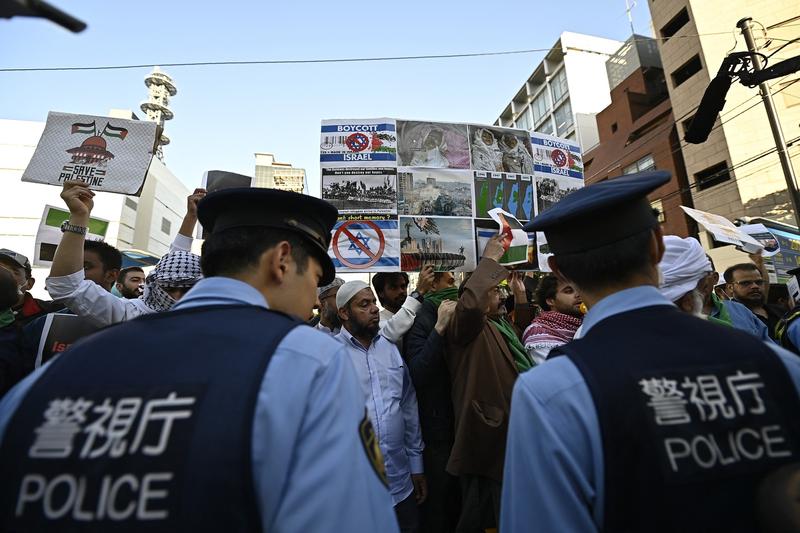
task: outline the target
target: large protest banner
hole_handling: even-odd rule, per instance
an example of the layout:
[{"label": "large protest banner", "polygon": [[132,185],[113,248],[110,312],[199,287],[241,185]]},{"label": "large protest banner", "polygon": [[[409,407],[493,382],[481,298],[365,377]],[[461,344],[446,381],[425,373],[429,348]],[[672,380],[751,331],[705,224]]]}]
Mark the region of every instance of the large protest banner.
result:
[{"label": "large protest banner", "polygon": [[41,183],[61,186],[67,180],[83,181],[93,190],[139,196],[149,167],[153,157],[157,136],[158,126],[155,122],[50,112],[44,131],[29,164],[22,176],[22,181]]},{"label": "large protest banner", "polygon": [[[522,229],[509,229],[523,224],[574,190],[583,186],[583,165],[580,148],[574,141],[517,129],[483,125],[373,118],[322,120],[320,142],[321,196],[339,209],[340,217],[336,225],[329,253],[338,272],[419,271],[424,264],[432,264],[437,271],[473,271],[487,239],[503,229],[515,236],[508,241],[515,249],[506,261],[521,270],[535,270],[546,257],[536,247],[536,235],[528,235],[526,251]],[[497,212],[504,212],[505,225],[497,221]]]}]

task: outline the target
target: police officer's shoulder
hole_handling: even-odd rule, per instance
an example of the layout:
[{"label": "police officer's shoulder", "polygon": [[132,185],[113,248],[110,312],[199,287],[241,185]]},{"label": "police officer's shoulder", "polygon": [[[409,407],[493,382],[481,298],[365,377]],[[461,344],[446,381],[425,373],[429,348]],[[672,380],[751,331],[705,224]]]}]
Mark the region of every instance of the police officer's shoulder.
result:
[{"label": "police officer's shoulder", "polygon": [[584,379],[582,375],[568,357],[561,356],[552,358],[520,375],[517,381],[516,387],[524,388],[527,394],[543,404],[555,401],[564,394],[568,395],[577,387],[586,387]]},{"label": "police officer's shoulder", "polygon": [[281,348],[293,357],[303,357],[317,362],[322,366],[328,365],[337,354],[337,352],[345,353],[343,344],[330,335],[305,324],[303,324],[294,328],[284,339],[281,344]]}]

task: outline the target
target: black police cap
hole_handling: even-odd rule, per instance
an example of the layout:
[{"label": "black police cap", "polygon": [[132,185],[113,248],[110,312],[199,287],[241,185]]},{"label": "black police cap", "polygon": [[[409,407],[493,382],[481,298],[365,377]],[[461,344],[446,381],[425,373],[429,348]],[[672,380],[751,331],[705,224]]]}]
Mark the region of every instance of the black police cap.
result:
[{"label": "black police cap", "polygon": [[544,231],[551,252],[556,255],[578,253],[615,243],[642,231],[655,227],[659,223],[647,198],[647,194],[670,181],[669,171],[649,171],[611,179],[576,190],[529,222],[525,227],[526,231]]},{"label": "black police cap", "polygon": [[229,188],[210,193],[198,203],[198,218],[205,230],[211,234],[232,228],[243,227],[264,227],[292,231],[303,237],[309,245],[307,249],[318,259],[323,271],[319,286],[331,283],[335,276],[335,268],[328,254],[332,228],[337,220],[338,210],[327,202],[314,197],[289,191],[261,188]]}]

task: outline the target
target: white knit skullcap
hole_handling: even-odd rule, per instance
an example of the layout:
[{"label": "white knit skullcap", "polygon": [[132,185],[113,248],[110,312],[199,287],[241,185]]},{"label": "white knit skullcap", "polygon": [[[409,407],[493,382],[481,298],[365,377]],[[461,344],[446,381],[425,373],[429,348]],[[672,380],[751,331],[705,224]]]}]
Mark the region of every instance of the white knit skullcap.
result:
[{"label": "white knit skullcap", "polygon": [[369,287],[369,285],[363,281],[359,280],[355,280],[344,283],[339,289],[336,296],[336,305],[338,310],[346,306],[355,295],[360,291]]}]

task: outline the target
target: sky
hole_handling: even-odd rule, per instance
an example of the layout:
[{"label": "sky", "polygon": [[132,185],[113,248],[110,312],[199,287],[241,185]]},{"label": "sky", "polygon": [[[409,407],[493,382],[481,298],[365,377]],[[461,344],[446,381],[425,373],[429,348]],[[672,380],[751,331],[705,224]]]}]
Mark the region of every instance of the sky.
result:
[{"label": "sky", "polygon": [[[362,2],[174,1],[48,0],[88,24],[86,31],[75,35],[45,20],[24,18],[0,19],[0,67],[60,67],[233,60],[321,59],[469,53],[551,48],[563,30],[625,41],[631,33],[624,0],[532,1],[419,0]],[[277,159],[306,169],[311,194],[319,195],[319,132],[322,119],[382,117],[491,124],[542,59],[544,52],[516,55],[408,61],[287,65],[164,67],[179,89],[170,106],[176,116],[164,129],[173,142],[165,148],[165,164],[190,188],[199,186],[205,170],[218,169],[254,175],[255,152],[274,153]],[[131,109],[142,119],[139,104],[148,97],[144,79],[152,67],[130,69],[62,72],[0,72],[0,119],[45,121],[48,111],[104,115],[112,108]],[[636,34],[653,35],[646,0],[639,0],[632,11]]]}]

